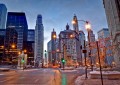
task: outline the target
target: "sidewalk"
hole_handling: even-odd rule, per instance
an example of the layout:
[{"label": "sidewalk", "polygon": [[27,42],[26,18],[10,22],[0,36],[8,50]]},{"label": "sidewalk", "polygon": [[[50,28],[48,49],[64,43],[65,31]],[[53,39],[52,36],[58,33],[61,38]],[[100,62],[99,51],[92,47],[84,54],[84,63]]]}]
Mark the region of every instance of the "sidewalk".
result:
[{"label": "sidewalk", "polygon": [[[88,73],[88,79],[85,79],[85,75],[80,76],[76,79],[75,84],[76,85],[101,85],[101,79],[90,79],[90,75]],[[120,80],[115,80],[103,79],[103,85],[120,85]]]}]

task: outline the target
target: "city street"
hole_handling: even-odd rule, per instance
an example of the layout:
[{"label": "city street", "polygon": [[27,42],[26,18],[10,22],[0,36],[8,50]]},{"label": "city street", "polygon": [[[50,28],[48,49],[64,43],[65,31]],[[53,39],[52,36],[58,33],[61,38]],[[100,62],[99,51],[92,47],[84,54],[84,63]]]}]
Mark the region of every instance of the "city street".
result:
[{"label": "city street", "polygon": [[5,72],[0,72],[0,85],[4,85],[2,84],[7,85],[25,84],[29,85],[27,84],[32,85],[74,85],[74,82],[77,77],[78,76],[79,76],[84,73],[84,70],[80,69],[82,70],[77,69],[79,70],[66,70],[62,71],[64,70],[61,71],[57,69],[46,69],[41,68],[37,69],[32,69],[20,70]]},{"label": "city street", "polygon": [[120,0],[60,0],[0,0],[0,85],[120,85],[120,26]]}]

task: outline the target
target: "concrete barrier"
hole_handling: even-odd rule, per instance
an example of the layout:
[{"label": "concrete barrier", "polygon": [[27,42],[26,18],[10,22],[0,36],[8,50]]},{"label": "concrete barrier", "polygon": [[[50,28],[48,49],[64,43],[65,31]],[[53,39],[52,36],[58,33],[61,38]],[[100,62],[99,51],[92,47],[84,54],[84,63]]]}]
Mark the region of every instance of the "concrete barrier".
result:
[{"label": "concrete barrier", "polygon": [[0,68],[0,71],[10,71],[10,68]]},{"label": "concrete barrier", "polygon": [[[103,80],[104,79],[120,79],[120,72],[116,71],[102,71]],[[100,79],[101,78],[100,71],[93,71],[91,72],[90,73],[90,78],[93,79]]]}]

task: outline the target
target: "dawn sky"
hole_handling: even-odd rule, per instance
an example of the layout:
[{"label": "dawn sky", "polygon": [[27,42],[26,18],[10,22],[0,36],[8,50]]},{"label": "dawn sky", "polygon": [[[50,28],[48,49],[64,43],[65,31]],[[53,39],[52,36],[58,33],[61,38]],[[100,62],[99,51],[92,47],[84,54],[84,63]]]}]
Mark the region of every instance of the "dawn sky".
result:
[{"label": "dawn sky", "polygon": [[[8,13],[9,12],[25,12],[27,18],[28,26],[29,29],[35,29],[36,19],[38,14],[41,14],[43,18],[44,31],[45,43],[45,50],[47,47],[47,43],[50,39],[51,35],[51,32],[53,29],[54,28],[58,36],[58,33],[62,30],[64,30],[67,23],[69,24],[71,29],[73,28],[71,22],[74,15],[75,13],[77,16],[78,20],[87,20],[91,23],[92,27],[93,30],[95,34],[101,29],[103,28],[107,28],[108,27],[107,24],[106,17],[104,9],[102,0],[0,0],[0,3],[2,3],[6,5]],[[86,34],[86,31],[84,27],[84,23],[83,22],[79,22],[79,29],[84,31]]]}]

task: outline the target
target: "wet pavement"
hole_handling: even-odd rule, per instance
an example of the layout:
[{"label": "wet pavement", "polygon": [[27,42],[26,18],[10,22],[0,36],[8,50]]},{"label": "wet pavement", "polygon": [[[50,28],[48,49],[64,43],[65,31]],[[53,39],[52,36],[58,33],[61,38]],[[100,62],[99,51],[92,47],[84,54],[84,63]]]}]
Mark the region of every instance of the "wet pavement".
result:
[{"label": "wet pavement", "polygon": [[46,69],[40,68],[38,69],[32,69],[22,70],[18,70],[6,72],[0,72],[0,85],[22,85],[20,84],[25,85],[74,85],[74,82],[76,78],[84,73],[84,70],[78,70],[64,71],[57,69]]}]

